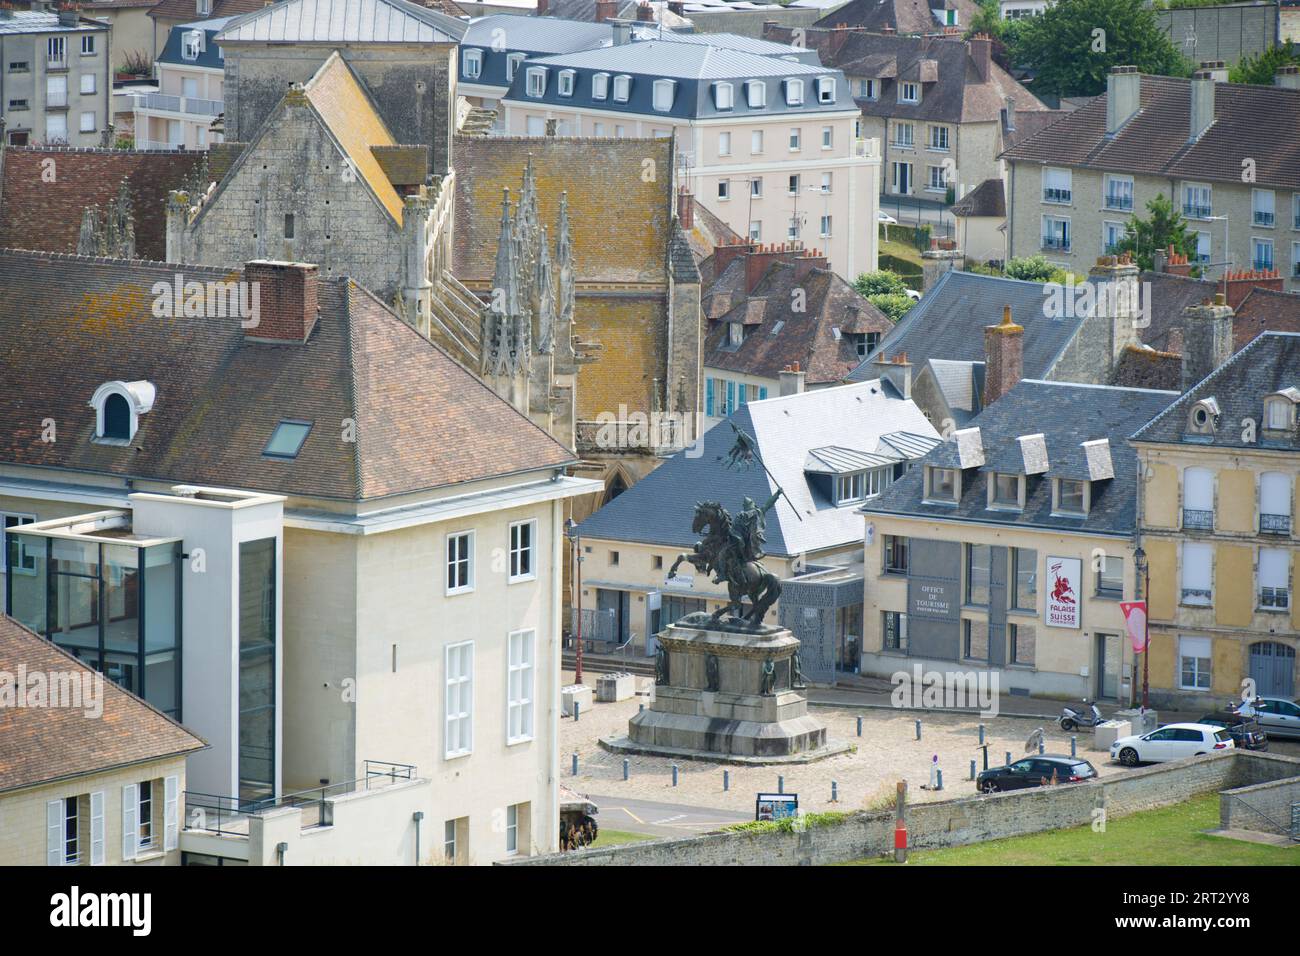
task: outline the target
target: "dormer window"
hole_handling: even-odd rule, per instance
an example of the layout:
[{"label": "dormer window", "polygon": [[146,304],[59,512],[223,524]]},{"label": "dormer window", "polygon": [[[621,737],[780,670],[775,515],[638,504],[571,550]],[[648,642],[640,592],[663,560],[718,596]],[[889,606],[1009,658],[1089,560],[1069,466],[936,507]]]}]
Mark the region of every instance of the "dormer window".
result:
[{"label": "dormer window", "polygon": [[[1264,429],[1272,431],[1287,431],[1294,427],[1296,399],[1286,393],[1282,393],[1266,397],[1264,408]],[[1287,392],[1297,392],[1294,388]],[[1299,391],[1296,397],[1300,397]]]},{"label": "dormer window", "polygon": [[902,103],[911,103],[915,104],[920,102],[920,84],[912,82],[904,82],[899,84],[898,99]]},{"label": "dormer window", "polygon": [[925,477],[925,500],[935,502],[951,504],[958,500],[960,481],[958,473],[955,469],[947,469],[927,466]]},{"label": "dormer window", "polygon": [[538,99],[544,95],[546,87],[546,78],[547,70],[543,67],[530,67],[527,72],[527,95]]},{"label": "dormer window", "polygon": [[746,88],[747,102],[750,109],[761,109],[765,108],[766,98],[766,85],[763,81],[757,80],[751,80],[746,82]]},{"label": "dormer window", "polygon": [[1088,482],[1083,480],[1067,479],[1056,479],[1056,500],[1053,512],[1057,514],[1076,516],[1086,516],[1088,508]]},{"label": "dormer window", "polygon": [[1207,398],[1195,403],[1189,411],[1188,422],[1188,431],[1194,434],[1210,436],[1214,434],[1218,421],[1220,411],[1216,398]]},{"label": "dormer window", "polygon": [[608,73],[595,73],[592,78],[592,98],[598,100],[605,100],[608,95],[608,89],[610,77]]},{"label": "dormer window", "polygon": [[803,104],[803,81],[798,79],[787,79],[785,82],[785,100],[787,106],[798,106]]},{"label": "dormer window", "polygon": [[182,37],[182,55],[185,60],[193,61],[197,59],[203,50],[203,32],[199,30],[185,31]]},{"label": "dormer window", "polygon": [[630,97],[630,93],[631,77],[626,75],[614,76],[613,91],[613,98],[615,102],[626,103]]},{"label": "dormer window", "polygon": [[574,91],[576,74],[574,70],[562,70],[558,75],[558,92],[561,97],[571,97]]},{"label": "dormer window", "polygon": [[112,381],[99,386],[89,402],[96,410],[96,420],[95,441],[108,444],[128,444],[134,439],[139,425],[139,417],[152,409],[155,396],[155,387],[147,381],[124,382]]},{"label": "dormer window", "polygon": [[211,0],[196,0],[196,11],[199,16],[208,16],[212,10],[212,4]]},{"label": "dormer window", "polygon": [[816,85],[818,102],[822,104],[833,104],[836,98],[835,83],[834,78],[828,77],[821,77],[816,80]]},{"label": "dormer window", "polygon": [[654,81],[653,88],[653,108],[659,112],[670,112],[673,105],[676,82],[668,79],[659,79]]},{"label": "dormer window", "polygon": [[482,64],[482,51],[477,49],[465,49],[463,53],[463,71],[465,76],[470,79],[476,79],[481,76]]},{"label": "dormer window", "polygon": [[836,504],[841,505],[876,497],[892,483],[892,469],[874,469],[836,476]]},{"label": "dormer window", "polygon": [[734,89],[732,83],[719,82],[714,84],[714,92],[715,108],[720,111],[725,111],[732,110],[734,106]]},{"label": "dormer window", "polygon": [[507,56],[506,65],[506,79],[507,83],[511,83],[520,65],[524,61],[525,55],[521,53],[512,53]]},{"label": "dormer window", "polygon": [[988,508],[993,509],[1014,509],[1018,510],[1023,507],[1022,494],[1023,477],[1017,474],[994,473],[989,476],[988,491]]}]

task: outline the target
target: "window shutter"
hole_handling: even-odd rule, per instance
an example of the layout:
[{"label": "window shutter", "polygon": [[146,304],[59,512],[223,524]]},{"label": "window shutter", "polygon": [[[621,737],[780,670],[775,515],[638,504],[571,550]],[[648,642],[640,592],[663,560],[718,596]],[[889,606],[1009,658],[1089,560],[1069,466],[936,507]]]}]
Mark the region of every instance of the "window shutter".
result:
[{"label": "window shutter", "polygon": [[1259,553],[1259,587],[1276,588],[1288,588],[1290,558],[1289,551],[1282,549],[1261,549]]},{"label": "window shutter", "polygon": [[1185,658],[1194,658],[1207,659],[1211,657],[1211,639],[1200,637],[1180,637],[1180,655]]},{"label": "window shutter", "polygon": [[1290,492],[1290,479],[1288,475],[1281,473],[1266,473],[1261,476],[1260,495],[1260,510],[1261,514],[1278,515],[1289,515],[1291,511]]},{"label": "window shutter", "polygon": [[1183,548],[1183,568],[1182,577],[1183,587],[1189,589],[1211,590],[1212,568],[1212,551],[1210,545],[1202,543],[1184,543]]},{"label": "window shutter", "polygon": [[714,378],[706,378],[706,414],[710,416],[714,415]]},{"label": "window shutter", "polygon": [[170,851],[176,849],[178,845],[178,803],[179,791],[178,787],[179,779],[177,774],[165,777],[164,832],[164,851]]},{"label": "window shutter", "polygon": [[123,825],[123,860],[135,860],[137,853],[138,827],[137,819],[138,813],[138,784],[128,784],[123,787],[123,799],[122,813]]},{"label": "window shutter", "polygon": [[103,791],[91,792],[90,799],[90,865],[95,866],[102,866],[105,862],[105,822],[104,817],[105,795]]},{"label": "window shutter", "polygon": [[60,866],[63,862],[63,809],[64,805],[62,800],[55,800],[47,802],[47,866]]},{"label": "window shutter", "polygon": [[1184,508],[1191,510],[1213,511],[1213,475],[1208,469],[1190,468],[1184,471]]}]

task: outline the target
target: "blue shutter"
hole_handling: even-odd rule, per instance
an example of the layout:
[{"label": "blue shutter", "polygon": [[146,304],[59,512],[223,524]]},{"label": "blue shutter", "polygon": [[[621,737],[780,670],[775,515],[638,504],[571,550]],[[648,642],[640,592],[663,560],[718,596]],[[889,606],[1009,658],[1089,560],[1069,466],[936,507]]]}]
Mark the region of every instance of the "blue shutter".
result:
[{"label": "blue shutter", "polygon": [[763,386],[758,386],[758,400],[764,400],[768,397],[767,393],[768,393],[767,387]]},{"label": "blue shutter", "polygon": [[726,406],[725,410],[728,414],[735,409],[735,382],[727,379],[726,386]]},{"label": "blue shutter", "polygon": [[714,416],[714,378],[706,378],[706,394],[705,398],[706,410],[706,415],[710,416]]}]

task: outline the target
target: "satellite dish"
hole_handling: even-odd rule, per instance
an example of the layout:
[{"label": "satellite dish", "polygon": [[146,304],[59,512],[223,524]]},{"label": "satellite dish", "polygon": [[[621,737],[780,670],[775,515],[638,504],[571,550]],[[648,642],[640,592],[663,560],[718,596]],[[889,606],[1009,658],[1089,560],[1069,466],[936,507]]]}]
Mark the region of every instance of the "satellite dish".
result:
[{"label": "satellite dish", "polygon": [[1045,737],[1044,730],[1041,726],[1030,734],[1025,743],[1025,753],[1029,753],[1037,750],[1044,740]]}]

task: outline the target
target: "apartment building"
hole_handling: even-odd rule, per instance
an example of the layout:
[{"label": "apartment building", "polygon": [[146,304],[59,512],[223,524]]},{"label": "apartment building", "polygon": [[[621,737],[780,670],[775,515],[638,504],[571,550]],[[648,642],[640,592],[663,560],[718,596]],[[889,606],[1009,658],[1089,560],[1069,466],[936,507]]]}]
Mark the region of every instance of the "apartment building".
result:
[{"label": "apartment building", "polygon": [[164,47],[154,62],[158,91],[133,94],[135,109],[135,149],[184,149],[205,150],[211,143],[223,141],[222,133],[210,130],[214,120],[224,112],[224,55],[215,40],[216,35],[233,17],[189,23],[172,28]]},{"label": "apartment building", "polygon": [[152,48],[149,53],[160,55],[167,45],[174,28],[195,21],[203,21],[213,19],[231,19],[269,6],[268,0],[160,0],[150,7],[148,14],[152,38]]},{"label": "apartment building", "polygon": [[501,101],[503,130],[514,136],[675,137],[678,162],[677,179],[734,231],[759,243],[799,242],[825,253],[832,269],[848,279],[876,267],[879,158],[874,143],[855,134],[858,112],[841,72],[805,62],[815,51],[794,52],[778,45],[749,39],[747,46],[782,49],[789,57],[754,52],[739,45],[740,38],[684,35],[669,39],[639,39],[632,33],[625,43],[567,54],[520,60]]},{"label": "apartment building", "polygon": [[0,613],[0,669],[6,680],[0,687],[0,764],[5,771],[0,783],[0,866],[37,866],[167,865],[179,863],[179,833],[183,817],[187,759],[203,750],[206,742],[77,658],[12,619]]},{"label": "apartment building", "polygon": [[1167,197],[1199,239],[1194,263],[1209,277],[1220,278],[1225,270],[1276,273],[1285,279],[1287,291],[1300,290],[1300,166],[1294,160],[1300,137],[1294,118],[1300,110],[1300,71],[1293,67],[1279,73],[1274,87],[1228,84],[1222,68],[1202,69],[1189,79],[1141,75],[1132,67],[1113,67],[1106,93],[1002,153],[1009,166],[1008,241],[1011,257],[1039,255],[1078,273],[1122,238],[1129,219],[1147,216],[1146,205],[1157,196]]},{"label": "apartment building", "polygon": [[[865,504],[866,595],[863,671],[884,676],[920,665],[929,671],[990,671],[998,676],[998,692],[1130,701],[1132,662],[1120,602],[1134,599],[1133,533],[1138,501],[1136,457],[1126,437],[1165,409],[1178,393],[1026,380],[1015,385],[963,428],[956,430],[877,500]],[[1018,325],[990,327],[992,337],[1018,336]]]},{"label": "apartment building", "polygon": [[[1142,479],[1137,538],[1145,558],[1151,641],[1150,692],[1154,705],[1188,710],[1226,699],[1239,699],[1249,678],[1260,695],[1294,697],[1300,684],[1296,661],[1300,642],[1300,613],[1294,597],[1300,584],[1297,531],[1300,521],[1300,428],[1296,427],[1300,398],[1300,333],[1264,332],[1202,378],[1184,396],[1132,436]],[[1231,341],[1231,311],[1220,306],[1206,308],[1201,318],[1202,355],[1226,354],[1223,340]]]},{"label": "apartment building", "polygon": [[103,129],[111,122],[112,72],[111,29],[107,24],[81,16],[72,8],[55,11],[43,4],[34,4],[31,10],[0,9],[0,108],[7,145],[43,145],[95,146],[100,143]]},{"label": "apartment building", "polygon": [[[191,761],[189,789],[201,792],[207,822],[183,833],[181,849],[208,858],[274,863],[276,845],[285,841],[298,862],[480,862],[557,847],[560,590],[564,503],[600,484],[564,476],[573,456],[353,281],[318,277],[316,266],[258,261],[236,270],[0,251],[0,280],[13,294],[0,309],[16,356],[41,350],[43,362],[11,361],[3,378],[25,401],[0,406],[0,504],[8,540],[5,591],[10,613],[208,738],[213,747]],[[302,839],[320,820],[302,820],[289,795],[323,786],[340,807],[329,839]],[[406,782],[366,804],[377,764]],[[231,841],[211,830],[237,822]]]}]

